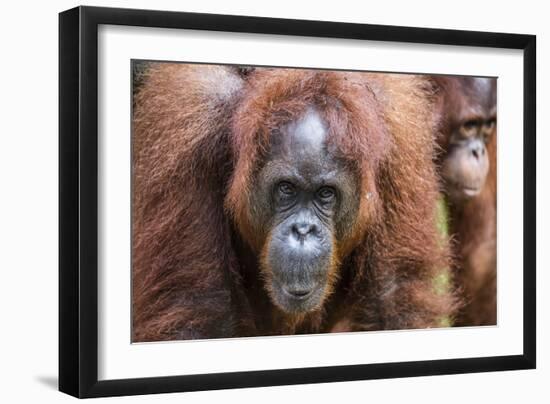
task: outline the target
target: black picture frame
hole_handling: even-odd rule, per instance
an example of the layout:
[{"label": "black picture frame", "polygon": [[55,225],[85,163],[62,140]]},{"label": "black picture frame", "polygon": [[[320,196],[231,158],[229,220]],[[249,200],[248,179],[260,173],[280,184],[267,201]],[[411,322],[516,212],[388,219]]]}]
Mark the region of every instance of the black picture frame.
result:
[{"label": "black picture frame", "polygon": [[[536,162],[535,158],[536,138],[536,36],[527,35],[401,27],[331,22],[174,12],[87,7],[78,7],[59,14],[59,284],[59,390],[79,398],[283,385],[494,371],[536,368]],[[98,381],[98,173],[98,28],[99,24],[202,30],[380,41],[518,49],[523,50],[524,70],[523,109],[524,172],[523,295],[523,354],[506,356],[290,369]]]}]

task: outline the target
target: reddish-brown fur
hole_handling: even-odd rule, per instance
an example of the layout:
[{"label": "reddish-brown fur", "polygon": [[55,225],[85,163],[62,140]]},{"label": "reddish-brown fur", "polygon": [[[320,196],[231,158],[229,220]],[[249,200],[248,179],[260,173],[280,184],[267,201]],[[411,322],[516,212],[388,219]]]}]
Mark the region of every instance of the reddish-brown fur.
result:
[{"label": "reddish-brown fur", "polygon": [[455,277],[457,286],[463,290],[465,303],[464,307],[458,312],[455,324],[464,326],[473,325],[495,325],[497,320],[496,281],[496,191],[497,174],[496,165],[496,132],[488,145],[488,150],[490,161],[490,167],[485,186],[480,194],[461,207],[450,206],[451,219],[451,228],[454,239],[453,244],[457,257],[457,265]]},{"label": "reddish-brown fur", "polygon": [[[448,265],[446,246],[435,227],[435,202],[438,194],[437,181],[432,162],[434,121],[425,80],[419,76],[334,72],[291,69],[255,69],[244,77],[231,67],[178,64],[153,64],[149,70],[135,100],[133,136],[134,154],[133,235],[133,341],[144,341],[360,330],[419,328],[437,326],[441,317],[451,315],[456,303],[452,294],[438,294],[432,285],[435,274]],[[250,215],[248,201],[258,167],[266,150],[270,129],[297,118],[312,103],[321,109],[329,128],[329,139],[359,178],[361,202],[357,221],[341,240],[335,240],[339,256],[333,258],[332,292],[320,309],[308,314],[293,316],[283,313],[271,303],[260,270],[261,250],[269,235],[269,229],[256,229]]]},{"label": "reddish-brown fur", "polygon": [[[481,193],[468,201],[456,205],[449,201],[450,231],[452,252],[454,257],[454,277],[456,288],[462,291],[464,303],[456,316],[455,325],[461,326],[492,325],[496,324],[497,318],[496,278],[497,274],[496,241],[497,151],[496,128],[487,146],[489,161],[489,171]],[[456,111],[461,111],[465,116],[471,108],[468,97],[464,95],[459,79],[448,77],[441,77],[433,79],[439,90],[439,107],[442,112],[442,118],[438,142],[442,150],[441,156],[444,156],[449,143],[452,124],[464,119]]]}]

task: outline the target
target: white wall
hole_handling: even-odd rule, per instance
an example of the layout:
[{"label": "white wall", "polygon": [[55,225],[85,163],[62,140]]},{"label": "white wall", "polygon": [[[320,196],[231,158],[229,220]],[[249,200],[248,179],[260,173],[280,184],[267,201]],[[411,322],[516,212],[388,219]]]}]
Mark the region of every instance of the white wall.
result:
[{"label": "white wall", "polygon": [[[68,402],[70,398],[56,391],[57,369],[57,12],[79,4],[71,1],[59,1],[55,4],[35,1],[17,2],[4,2],[1,25],[2,51],[0,90],[1,114],[0,179],[2,186],[0,196],[0,277],[1,336],[0,341],[0,401],[9,403],[28,402]],[[538,320],[538,370],[327,384],[164,395],[111,399],[117,402],[191,402],[296,402],[300,401],[337,402],[346,398],[359,401],[367,400],[462,403],[466,401],[495,400],[537,402],[548,402],[550,375],[550,326],[548,321],[550,302],[550,277],[545,269],[550,263],[550,237],[540,230],[550,226],[549,213],[542,208],[550,203],[550,189],[545,186],[545,174],[550,168],[550,159],[538,155]],[[281,0],[268,4],[255,0],[204,0],[193,2],[158,0],[154,1],[92,1],[89,5],[142,8],[267,16],[413,26],[525,33],[538,35],[538,150],[550,150],[549,123],[544,112],[550,109],[550,79],[543,72],[550,71],[550,28],[544,1],[492,2],[461,0],[454,5],[440,1],[372,1],[342,0],[332,3]]]}]

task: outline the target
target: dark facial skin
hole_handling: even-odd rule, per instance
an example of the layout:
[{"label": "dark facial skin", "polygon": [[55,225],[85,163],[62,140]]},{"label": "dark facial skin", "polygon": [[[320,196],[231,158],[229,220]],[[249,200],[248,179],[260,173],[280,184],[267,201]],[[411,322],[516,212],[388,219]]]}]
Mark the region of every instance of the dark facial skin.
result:
[{"label": "dark facial skin", "polygon": [[453,111],[449,111],[450,115],[450,135],[447,153],[442,166],[442,175],[445,182],[448,195],[454,202],[460,202],[476,196],[482,191],[489,168],[489,161],[486,146],[496,126],[496,84],[495,80],[483,78],[462,78],[459,83],[464,98],[462,103],[457,103]]},{"label": "dark facial skin", "polygon": [[315,109],[309,109],[296,121],[282,127],[271,135],[271,144],[266,163],[260,170],[252,203],[252,211],[255,221],[266,231],[264,247],[262,251],[262,273],[266,288],[274,304],[285,312],[295,314],[305,313],[319,308],[330,291],[335,278],[338,264],[337,253],[337,240],[352,225],[358,209],[358,199],[356,195],[357,183],[355,176],[337,159],[327,146],[327,129],[321,114]]}]

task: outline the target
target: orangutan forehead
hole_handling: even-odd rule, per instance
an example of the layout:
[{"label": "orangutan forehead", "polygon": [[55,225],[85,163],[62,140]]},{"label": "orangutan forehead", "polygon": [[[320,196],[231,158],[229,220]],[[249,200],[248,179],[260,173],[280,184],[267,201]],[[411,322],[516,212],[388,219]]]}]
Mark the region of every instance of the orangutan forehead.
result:
[{"label": "orangutan forehead", "polygon": [[470,105],[474,105],[479,109],[484,112],[493,108],[496,103],[496,84],[495,79],[489,78],[475,77],[477,78],[468,78],[464,89],[466,94],[468,95]]},{"label": "orangutan forehead", "polygon": [[492,79],[488,78],[476,77],[477,78],[473,78],[473,83],[476,88],[480,91],[484,93],[489,93],[491,90],[491,85]]},{"label": "orangutan forehead", "polygon": [[352,183],[348,171],[343,169],[342,162],[334,154],[331,147],[327,147],[328,131],[325,121],[318,110],[310,108],[296,120],[285,125],[272,134],[268,162],[265,167],[264,174],[274,178],[285,178],[299,182],[303,185],[316,186],[337,182],[342,183]]},{"label": "orangutan forehead", "polygon": [[313,157],[323,157],[327,154],[326,149],[327,134],[328,130],[324,119],[320,113],[316,108],[310,107],[300,116],[295,120],[290,122],[283,126],[271,136],[270,149],[271,155],[280,157],[300,160],[302,158],[307,159]]}]

